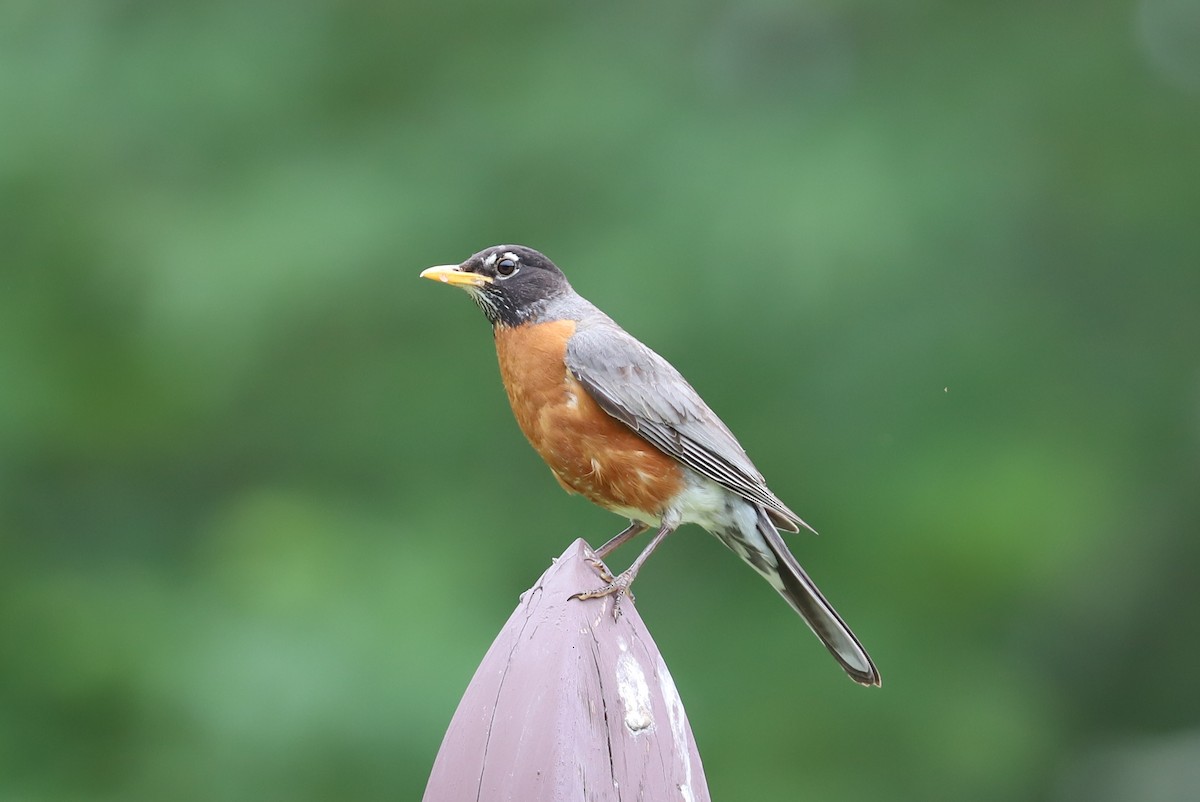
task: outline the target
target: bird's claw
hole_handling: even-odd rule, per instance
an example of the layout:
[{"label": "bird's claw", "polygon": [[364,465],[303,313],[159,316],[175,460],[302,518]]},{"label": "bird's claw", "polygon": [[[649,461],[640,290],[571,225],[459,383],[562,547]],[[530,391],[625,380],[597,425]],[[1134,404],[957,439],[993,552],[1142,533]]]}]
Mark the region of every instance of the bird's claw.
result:
[{"label": "bird's claw", "polygon": [[613,596],[613,615],[614,621],[619,619],[621,615],[620,603],[623,598],[628,598],[631,603],[636,602],[631,590],[631,585],[634,577],[627,572],[613,577],[603,565],[594,560],[593,565],[595,565],[606,585],[598,589],[574,594],[569,598],[583,600],[602,598],[608,596]]},{"label": "bird's claw", "polygon": [[586,560],[597,572],[602,581],[610,585],[615,581],[615,577],[611,573],[604,562],[598,557],[586,557]]}]

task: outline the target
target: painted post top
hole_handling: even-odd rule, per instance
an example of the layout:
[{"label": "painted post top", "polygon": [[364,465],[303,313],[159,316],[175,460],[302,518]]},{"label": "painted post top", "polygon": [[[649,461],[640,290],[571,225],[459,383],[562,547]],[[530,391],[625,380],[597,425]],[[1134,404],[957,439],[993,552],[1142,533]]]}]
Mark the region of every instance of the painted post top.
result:
[{"label": "painted post top", "polygon": [[593,555],[584,540],[576,540],[521,597],[518,605],[484,657],[458,707],[441,745],[424,796],[424,802],[526,802],[628,800],[708,802],[709,796],[699,754],[679,696],[662,657],[632,602],[624,598],[619,619],[612,618],[612,598],[578,601],[569,596],[601,584],[595,569],[587,560]]}]

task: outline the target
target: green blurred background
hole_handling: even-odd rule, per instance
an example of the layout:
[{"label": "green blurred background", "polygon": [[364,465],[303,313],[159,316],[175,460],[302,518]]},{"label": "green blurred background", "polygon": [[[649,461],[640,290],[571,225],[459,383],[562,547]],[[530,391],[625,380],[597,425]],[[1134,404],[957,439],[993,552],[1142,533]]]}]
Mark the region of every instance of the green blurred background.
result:
[{"label": "green blurred background", "polygon": [[504,241],[547,251],[585,295],[674,362],[732,426],[780,495],[823,534],[792,543],[880,664],[883,690],[854,687],[771,589],[698,528],[673,536],[642,573],[637,598],[687,704],[715,799],[1183,800],[1200,785],[1200,253],[1200,5],[1188,0],[1089,3],[775,2],[599,3],[71,2],[5,0],[0,23],[0,800],[415,800],[458,698],[517,597],[575,537],[602,542],[624,522],[562,492],[510,420],[484,319],[464,295],[416,278],[420,270]]}]

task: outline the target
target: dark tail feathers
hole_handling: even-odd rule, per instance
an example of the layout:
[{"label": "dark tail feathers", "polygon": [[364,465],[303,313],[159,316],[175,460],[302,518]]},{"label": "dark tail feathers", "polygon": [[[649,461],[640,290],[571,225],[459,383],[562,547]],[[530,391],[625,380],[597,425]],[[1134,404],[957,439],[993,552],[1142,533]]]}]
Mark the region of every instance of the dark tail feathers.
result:
[{"label": "dark tail feathers", "polygon": [[809,577],[789,550],[764,510],[759,507],[758,530],[775,557],[778,565],[778,582],[772,582],[778,591],[801,616],[851,678],[862,685],[881,686],[880,675],[864,648],[843,620]]}]

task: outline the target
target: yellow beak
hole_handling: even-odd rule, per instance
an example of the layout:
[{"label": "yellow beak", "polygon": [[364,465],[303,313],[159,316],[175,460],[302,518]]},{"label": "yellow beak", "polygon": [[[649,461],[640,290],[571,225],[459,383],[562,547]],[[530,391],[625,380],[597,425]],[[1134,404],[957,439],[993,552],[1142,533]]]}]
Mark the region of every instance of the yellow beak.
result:
[{"label": "yellow beak", "polygon": [[442,265],[428,268],[420,273],[420,277],[438,281],[465,288],[480,287],[492,283],[492,278],[475,273],[463,271],[459,265]]}]

